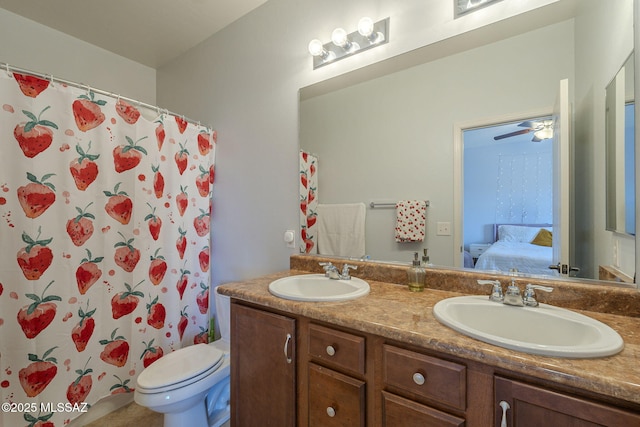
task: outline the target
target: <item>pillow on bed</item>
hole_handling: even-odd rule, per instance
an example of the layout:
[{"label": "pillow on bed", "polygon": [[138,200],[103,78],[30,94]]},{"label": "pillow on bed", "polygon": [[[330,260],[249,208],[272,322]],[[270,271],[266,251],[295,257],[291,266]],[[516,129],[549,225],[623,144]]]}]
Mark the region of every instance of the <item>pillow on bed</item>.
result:
[{"label": "pillow on bed", "polygon": [[528,243],[532,241],[536,236],[541,229],[540,227],[536,227],[513,225],[498,225],[498,240],[508,242],[521,242]]},{"label": "pillow on bed", "polygon": [[540,229],[540,230],[531,242],[531,244],[534,244],[540,246],[544,246],[551,247],[552,245],[552,232],[543,228],[544,229]]}]

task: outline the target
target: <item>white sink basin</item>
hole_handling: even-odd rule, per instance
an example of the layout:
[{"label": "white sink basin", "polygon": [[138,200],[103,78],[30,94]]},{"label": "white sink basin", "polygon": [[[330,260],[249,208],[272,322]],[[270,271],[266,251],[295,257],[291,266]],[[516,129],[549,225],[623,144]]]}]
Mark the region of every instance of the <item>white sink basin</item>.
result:
[{"label": "white sink basin", "polygon": [[544,304],[534,307],[514,307],[490,301],[485,296],[464,296],[445,299],[437,303],[433,309],[436,319],[445,325],[463,334],[482,341],[510,349],[538,355],[574,358],[592,358],[609,356],[620,352],[625,344],[617,332],[608,326],[594,319],[569,310]]},{"label": "white sink basin", "polygon": [[348,280],[335,280],[325,277],[324,274],[310,274],[306,275],[301,275],[285,277],[271,282],[269,286],[269,291],[274,295],[285,299],[303,301],[340,301],[354,299],[367,295],[370,290],[369,284],[364,280],[354,277]]}]

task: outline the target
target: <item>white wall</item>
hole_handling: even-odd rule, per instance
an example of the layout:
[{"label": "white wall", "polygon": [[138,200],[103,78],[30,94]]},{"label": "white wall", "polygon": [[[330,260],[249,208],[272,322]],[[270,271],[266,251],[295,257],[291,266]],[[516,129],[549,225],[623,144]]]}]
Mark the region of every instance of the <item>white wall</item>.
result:
[{"label": "white wall", "polygon": [[[367,209],[366,251],[374,259],[411,261],[413,252],[428,247],[431,260],[436,265],[454,265],[453,236],[438,236],[436,232],[437,222],[451,222],[453,218],[454,124],[484,119],[488,125],[497,117],[541,110],[551,113],[556,94],[556,86],[561,79],[573,76],[573,19],[514,37],[430,62],[346,88],[302,101],[300,108],[300,138],[302,147],[319,156],[318,200],[322,203],[393,202],[402,199],[429,199],[426,241],[421,243],[396,243],[394,239],[394,209]],[[542,63],[523,53],[532,46],[546,46]],[[495,222],[495,211],[491,211],[490,222]],[[552,68],[543,63],[553,63]]]},{"label": "white wall", "polygon": [[[158,103],[214,126],[219,133],[212,231],[213,235],[213,282],[217,283],[246,278],[288,268],[288,258],[292,251],[281,241],[285,229],[297,229],[298,176],[298,89],[310,85],[483,26],[545,5],[559,3],[554,0],[534,0],[526,2],[502,2],[454,21],[452,3],[439,0],[405,0],[398,2],[379,0],[310,0],[271,0],[158,71]],[[391,17],[391,43],[314,71],[306,46],[311,39],[329,40],[331,32],[338,25],[353,31],[359,19],[366,14],[375,20]],[[517,20],[517,30],[532,24],[531,19]],[[561,19],[557,13],[540,13],[543,19]],[[478,42],[471,37],[463,43]]]},{"label": "white wall", "polygon": [[88,43],[22,17],[6,10],[0,8],[0,61],[9,65],[49,75],[66,80],[86,84],[92,87],[122,95],[122,96],[154,105],[156,101],[156,70],[97,47]]},{"label": "white wall", "polygon": [[[597,271],[587,271],[599,264],[618,264],[621,270],[633,277],[635,270],[635,240],[630,237],[606,231],[605,212],[605,123],[604,119],[605,103],[605,87],[613,78],[633,49],[633,0],[615,0],[616,8],[611,7],[611,3],[597,0],[581,0],[576,25],[576,69],[581,71],[580,78],[575,81],[574,108],[575,121],[581,124],[574,134],[575,205],[573,210],[576,214],[574,222],[577,246],[571,249],[575,257],[572,263],[583,268],[581,275],[597,274]],[[613,260],[614,245],[618,245],[618,260]]]}]

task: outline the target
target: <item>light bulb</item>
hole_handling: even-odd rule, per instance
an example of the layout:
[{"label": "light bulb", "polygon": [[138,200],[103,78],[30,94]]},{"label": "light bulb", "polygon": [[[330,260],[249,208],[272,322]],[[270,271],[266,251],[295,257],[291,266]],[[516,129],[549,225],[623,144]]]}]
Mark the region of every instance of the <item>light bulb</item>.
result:
[{"label": "light bulb", "polygon": [[312,39],[308,45],[308,49],[311,55],[316,56],[322,56],[325,51],[323,45],[321,41],[317,39]]},{"label": "light bulb", "polygon": [[349,43],[347,36],[347,34],[345,30],[341,28],[336,28],[332,33],[331,39],[333,43],[337,46],[345,48]]},{"label": "light bulb", "polygon": [[537,138],[541,140],[550,139],[553,137],[553,130],[549,127],[544,127],[544,128],[535,132],[534,131],[534,136]]},{"label": "light bulb", "polygon": [[374,24],[371,18],[367,17],[364,17],[359,20],[358,25],[358,31],[362,36],[366,37],[370,37],[373,33],[374,28]]}]

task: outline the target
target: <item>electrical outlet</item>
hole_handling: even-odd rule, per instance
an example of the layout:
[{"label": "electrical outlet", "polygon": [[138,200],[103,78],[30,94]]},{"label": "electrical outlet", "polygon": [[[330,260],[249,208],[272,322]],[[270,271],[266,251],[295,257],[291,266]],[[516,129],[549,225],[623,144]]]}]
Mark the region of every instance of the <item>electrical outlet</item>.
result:
[{"label": "electrical outlet", "polygon": [[450,236],[451,234],[451,223],[449,222],[437,222],[437,230],[436,235],[445,236]]}]

